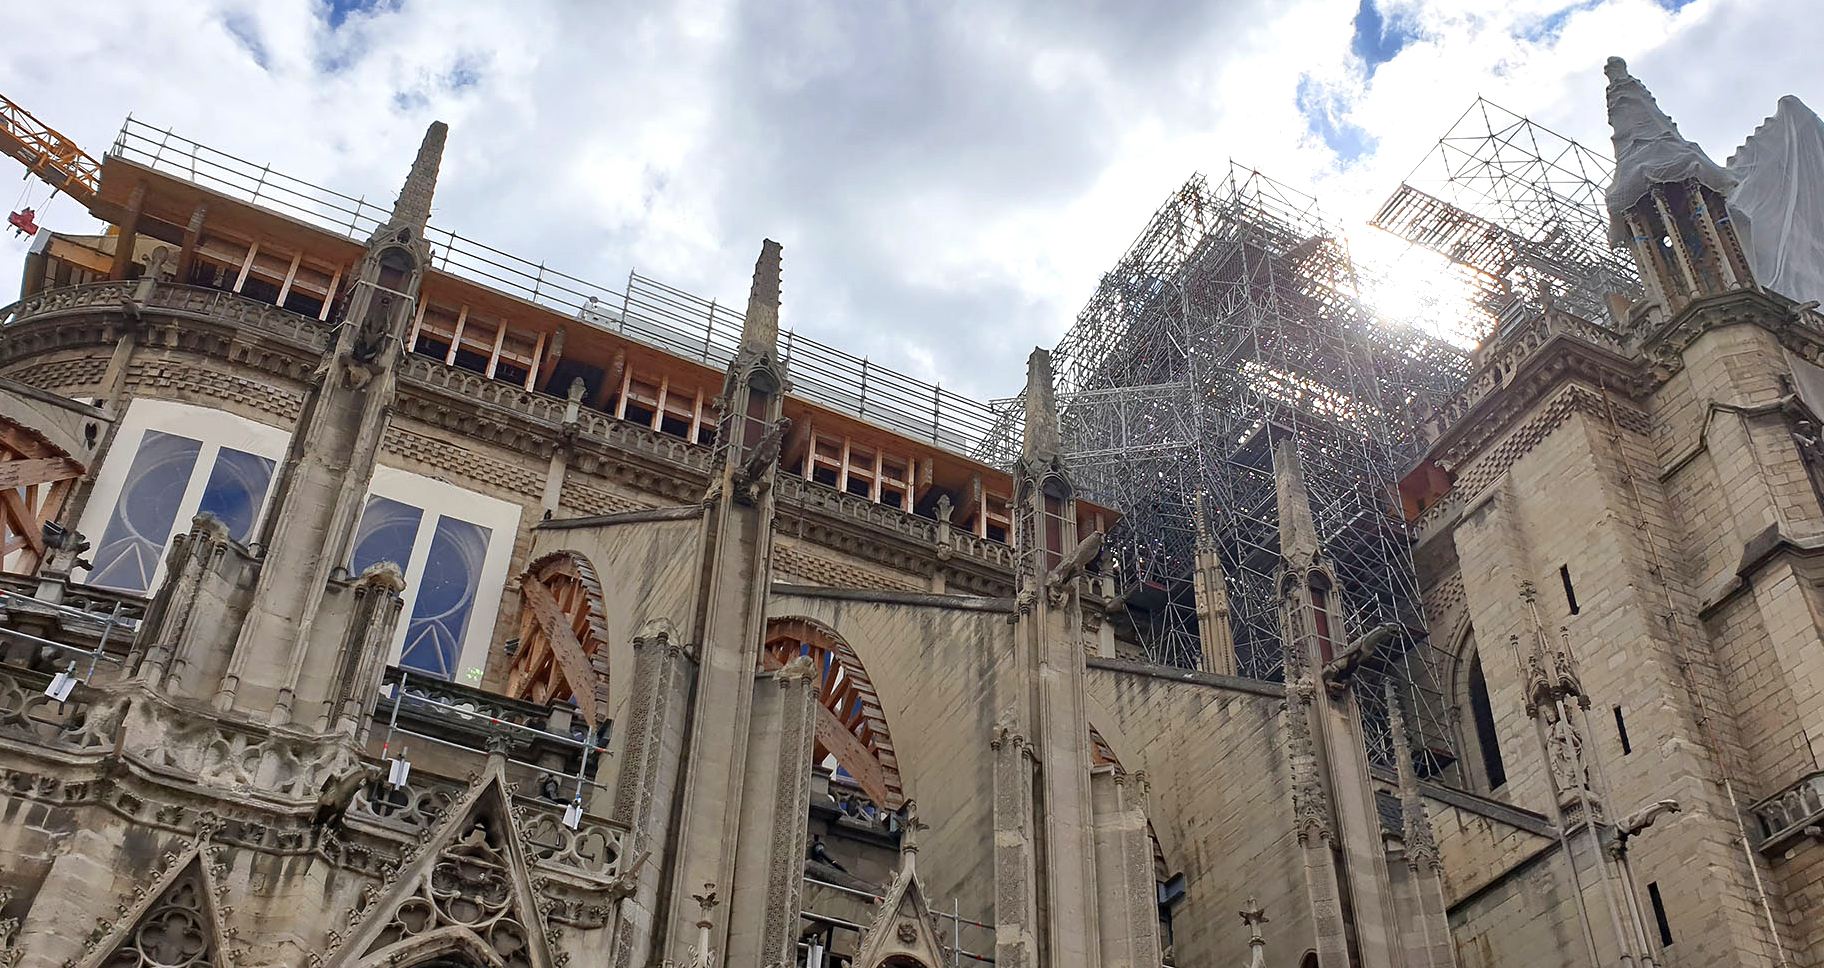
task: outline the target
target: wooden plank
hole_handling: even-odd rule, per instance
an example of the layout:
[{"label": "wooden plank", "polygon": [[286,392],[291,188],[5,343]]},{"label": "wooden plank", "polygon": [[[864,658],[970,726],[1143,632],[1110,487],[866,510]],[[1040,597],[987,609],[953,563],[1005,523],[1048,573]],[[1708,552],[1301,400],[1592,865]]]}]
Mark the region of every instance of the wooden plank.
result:
[{"label": "wooden plank", "polygon": [[882,479],[884,455],[884,449],[877,446],[874,453],[873,474],[873,479],[870,486],[870,500],[879,503],[882,499]]},{"label": "wooden plank", "polygon": [[[343,270],[339,264],[334,270],[326,291],[322,307],[319,313],[319,321],[326,321],[336,298],[336,294]],[[423,302],[421,299],[417,319],[421,322],[423,313]],[[414,327],[414,338],[416,332]]]},{"label": "wooden plank", "polygon": [[618,419],[625,419],[627,403],[632,376],[632,367],[622,366],[622,378],[614,416]]},{"label": "wooden plank", "polygon": [[485,375],[490,378],[495,378],[498,363],[508,327],[504,319],[497,324],[495,337],[485,371]]},{"label": "wooden plank", "polygon": [[840,492],[846,493],[851,463],[851,442],[849,437],[844,436],[836,488]]},{"label": "wooden plank", "polygon": [[0,491],[0,503],[16,523],[16,530],[33,552],[40,555],[44,552],[42,525],[35,513],[27,509],[21,496],[17,490]]},{"label": "wooden plank", "polygon": [[692,412],[692,417],[688,433],[688,440],[693,443],[697,443],[702,422],[703,408],[703,395],[702,390],[698,389],[695,394]]},{"label": "wooden plank", "polygon": [[525,390],[532,391],[542,371],[542,358],[546,348],[546,333],[540,332],[537,336],[531,363],[528,367],[524,385]]},{"label": "wooden plank", "polygon": [[419,299],[417,309],[405,347],[408,351],[415,349],[417,340],[422,327],[424,317],[428,303],[424,299]]},{"label": "wooden plank", "polygon": [[259,249],[259,243],[257,239],[251,243],[245,256],[232,291],[238,294],[242,292],[243,287]]},{"label": "wooden plank", "polygon": [[584,721],[593,728],[599,722],[596,704],[596,680],[592,664],[552,594],[537,578],[526,574],[521,581],[523,601],[545,633],[552,651],[562,669]]},{"label": "wooden plank", "polygon": [[661,376],[661,382],[656,397],[653,417],[651,423],[651,429],[658,432],[662,428],[669,389],[669,373]]},{"label": "wooden plank", "polygon": [[7,489],[58,481],[78,476],[82,473],[82,465],[68,458],[52,457],[0,462],[0,489]]},{"label": "wooden plank", "polygon": [[276,300],[275,305],[282,307],[292,288],[302,257],[301,251],[292,259]]},{"label": "wooden plank", "polygon": [[449,348],[446,354],[445,365],[454,365],[457,352],[460,346],[469,309],[468,304],[463,304],[460,309]]}]

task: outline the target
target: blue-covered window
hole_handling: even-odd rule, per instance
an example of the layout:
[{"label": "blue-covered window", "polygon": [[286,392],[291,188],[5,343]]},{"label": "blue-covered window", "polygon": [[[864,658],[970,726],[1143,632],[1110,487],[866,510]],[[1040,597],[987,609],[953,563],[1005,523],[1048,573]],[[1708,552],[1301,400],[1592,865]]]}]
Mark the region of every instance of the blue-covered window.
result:
[{"label": "blue-covered window", "polygon": [[[431,513],[427,528],[426,510],[387,497],[369,496],[357,533],[349,568],[355,574],[380,561],[394,561],[406,574],[412,606],[399,661],[400,666],[445,679],[456,679],[463,644],[474,608],[491,533],[490,529],[450,516]],[[428,541],[420,564],[414,566],[414,553],[421,541]]]},{"label": "blue-covered window", "polygon": [[392,499],[369,495],[357,530],[349,570],[357,575],[380,561],[393,561],[403,572],[408,568],[423,514],[421,509]]},{"label": "blue-covered window", "polygon": [[147,430],[141,440],[116,504],[93,558],[94,568],[87,580],[93,585],[141,593],[148,591],[161,560],[202,446],[200,441],[168,433]]},{"label": "blue-covered window", "polygon": [[461,648],[475,600],[490,535],[489,529],[445,515],[438,520],[425,563],[399,664],[447,679],[454,679]]},{"label": "blue-covered window", "polygon": [[228,447],[221,447],[199,503],[199,512],[211,513],[226,525],[231,536],[238,541],[247,541],[254,527],[272,478],[275,464],[273,460]]}]

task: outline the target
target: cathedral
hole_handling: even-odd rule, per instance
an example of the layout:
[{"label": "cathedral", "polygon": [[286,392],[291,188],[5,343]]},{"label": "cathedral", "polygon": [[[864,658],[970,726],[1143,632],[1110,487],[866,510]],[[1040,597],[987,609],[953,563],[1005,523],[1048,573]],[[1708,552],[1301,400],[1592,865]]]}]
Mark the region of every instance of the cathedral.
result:
[{"label": "cathedral", "polygon": [[[130,124],[102,161],[57,169],[107,234],[36,233],[18,301],[0,311],[0,960],[7,968],[966,968],[1496,968],[1805,968],[1824,955],[1824,178],[1824,123],[1792,97],[1723,166],[1687,140],[1620,60],[1609,61],[1607,103],[1616,149],[1605,243],[1638,273],[1638,292],[1540,301],[1493,331],[1468,358],[1468,378],[1415,419],[1419,452],[1369,505],[1402,542],[1422,601],[1399,621],[1360,622],[1356,552],[1324,523],[1332,464],[1300,424],[1260,421],[1258,466],[1275,535],[1268,559],[1275,676],[1249,675],[1228,603],[1239,578],[1218,533],[1197,558],[1198,664],[1171,665],[1142,650],[1109,554],[1134,512],[1087,489],[1050,352],[1032,352],[1005,460],[956,447],[943,392],[782,331],[783,248],[762,242],[743,313],[640,277],[611,295],[428,224],[448,130],[433,123],[388,210]],[[1433,724],[1386,656],[1421,633],[1446,712]]]}]

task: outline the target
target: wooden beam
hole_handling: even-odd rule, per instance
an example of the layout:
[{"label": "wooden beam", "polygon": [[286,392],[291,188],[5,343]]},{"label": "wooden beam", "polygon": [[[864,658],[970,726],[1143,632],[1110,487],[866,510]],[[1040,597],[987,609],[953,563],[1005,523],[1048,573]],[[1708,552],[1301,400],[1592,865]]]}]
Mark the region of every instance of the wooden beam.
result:
[{"label": "wooden beam", "polygon": [[692,417],[688,433],[688,440],[693,443],[699,442],[698,437],[702,422],[703,408],[703,395],[702,390],[698,389],[695,394],[692,413]]},{"label": "wooden beam", "polygon": [[82,465],[72,459],[61,457],[6,461],[0,461],[0,489],[8,489],[58,481],[78,476],[84,471]]},{"label": "wooden beam", "polygon": [[238,294],[242,292],[243,287],[259,249],[259,243],[257,239],[250,243],[248,250],[244,259],[232,291]]},{"label": "wooden beam", "polygon": [[602,383],[590,404],[593,409],[604,410],[611,393],[620,388],[625,368],[625,351],[617,349]]},{"label": "wooden beam", "polygon": [[537,336],[531,365],[527,368],[527,373],[524,383],[524,389],[528,391],[533,390],[542,370],[542,358],[546,351],[546,333],[540,332]]},{"label": "wooden beam", "polygon": [[404,348],[408,351],[415,349],[417,339],[419,335],[428,303],[420,297],[412,326]]},{"label": "wooden beam", "polygon": [[302,256],[301,250],[293,259],[290,264],[274,305],[282,308],[295,280]]},{"label": "wooden beam", "polygon": [[137,239],[137,228],[148,187],[144,180],[137,182],[129,197],[124,215],[120,223],[109,278],[113,280],[123,280],[127,278],[127,272],[133,260],[133,254]]},{"label": "wooden beam", "polygon": [[206,205],[198,204],[191,217],[185,231],[175,271],[175,279],[180,284],[187,284],[193,267],[197,248],[206,217]]},{"label": "wooden beam", "polygon": [[531,610],[534,619],[542,628],[570,687],[579,711],[588,725],[594,727],[598,721],[596,678],[588,656],[551,592],[536,578],[529,574],[522,577],[520,585],[525,606]]},{"label": "wooden beam", "polygon": [[0,491],[0,504],[16,523],[17,531],[34,553],[42,555],[44,551],[42,528],[42,523],[34,512],[27,508],[18,490],[10,490]]},{"label": "wooden beam", "polygon": [[484,375],[490,378],[495,377],[500,356],[508,326],[504,319],[497,322],[496,334]]},{"label": "wooden beam", "polygon": [[664,373],[661,377],[661,383],[656,396],[654,412],[651,423],[651,429],[658,431],[662,429],[669,391],[669,375]]},{"label": "wooden beam", "polygon": [[985,509],[983,505],[983,487],[980,474],[971,475],[970,483],[965,490],[962,502],[956,509],[953,520],[957,522],[973,522],[970,529],[979,537],[986,537]]},{"label": "wooden beam", "polygon": [[932,457],[926,456],[921,463],[908,468],[913,477],[912,484],[912,501],[915,505],[932,486],[935,476],[934,461]]},{"label": "wooden beam", "polygon": [[884,457],[884,448],[877,446],[874,453],[873,476],[870,488],[870,500],[877,503],[881,502],[883,494],[882,480]]},{"label": "wooden beam", "polygon": [[[843,724],[836,714],[820,702],[816,708],[814,729],[817,743],[834,757],[869,798],[886,811],[897,809],[901,804],[888,788],[884,768],[872,751]],[[770,670],[782,669],[783,663],[772,652],[762,652],[765,665]]]},{"label": "wooden beam", "polygon": [[[319,321],[326,321],[336,297],[337,290],[343,271],[341,266],[337,264],[328,285],[322,307],[319,313]],[[423,311],[423,300],[420,299],[417,319],[421,322]]]},{"label": "wooden beam", "polygon": [[454,365],[457,352],[461,342],[469,309],[468,304],[464,304],[460,307],[458,318],[455,324],[450,345],[447,352],[445,361],[446,365]]},{"label": "wooden beam", "polygon": [[[632,369],[623,365],[622,370],[620,387],[614,415],[618,419],[625,419],[628,396],[631,380]],[[620,362],[619,356],[616,363]]]},{"label": "wooden beam", "polygon": [[844,436],[836,488],[839,492],[846,493],[851,463],[851,442],[849,437]]},{"label": "wooden beam", "polygon": [[[540,345],[544,351],[542,356],[535,352],[535,365],[533,369],[537,375],[535,381],[529,381],[528,390],[534,384],[549,386],[553,371],[563,352],[565,341],[566,328],[560,324],[551,334],[548,341],[542,332],[539,337]],[[567,392],[567,387],[559,389]]]}]

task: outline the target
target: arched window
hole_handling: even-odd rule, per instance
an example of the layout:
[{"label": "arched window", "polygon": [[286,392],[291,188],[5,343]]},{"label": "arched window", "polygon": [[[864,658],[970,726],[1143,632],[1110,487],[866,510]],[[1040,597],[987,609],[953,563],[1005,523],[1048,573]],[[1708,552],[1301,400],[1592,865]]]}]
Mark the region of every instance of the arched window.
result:
[{"label": "arched window", "polygon": [[1506,776],[1487,684],[1478,652],[1472,652],[1468,672],[1468,697],[1484,774],[1488,790],[1498,789],[1506,783]]},{"label": "arched window", "polygon": [[801,655],[812,657],[824,713],[819,716],[813,760],[818,765],[839,767],[871,798],[886,810],[897,810],[905,800],[897,765],[897,759],[880,702],[863,666],[851,647],[834,632],[816,621],[799,617],[770,620],[760,659],[762,669],[777,669]]},{"label": "arched window", "polygon": [[573,552],[555,552],[533,561],[519,580],[521,595],[519,646],[508,669],[507,696],[543,705],[575,698],[586,722],[597,723],[608,716],[608,635],[602,591],[595,570],[586,558]]}]

